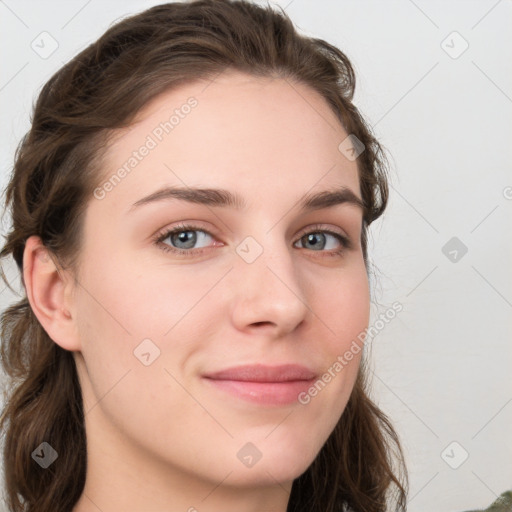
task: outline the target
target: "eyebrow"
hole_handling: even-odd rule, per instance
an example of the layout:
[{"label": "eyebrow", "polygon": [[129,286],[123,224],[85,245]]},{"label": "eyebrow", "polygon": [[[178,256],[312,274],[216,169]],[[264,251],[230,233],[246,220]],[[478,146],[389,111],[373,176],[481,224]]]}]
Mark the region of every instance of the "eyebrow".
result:
[{"label": "eyebrow", "polygon": [[[203,205],[218,207],[229,207],[241,210],[247,207],[245,200],[239,195],[228,190],[223,189],[180,187],[164,187],[137,201],[128,209],[128,214],[143,205],[159,201],[175,199]],[[357,206],[364,212],[365,210],[365,202],[360,198],[350,189],[346,187],[341,187],[333,190],[326,190],[316,193],[305,194],[299,201],[300,211],[308,211],[322,209],[331,207],[341,204],[347,204]]]}]

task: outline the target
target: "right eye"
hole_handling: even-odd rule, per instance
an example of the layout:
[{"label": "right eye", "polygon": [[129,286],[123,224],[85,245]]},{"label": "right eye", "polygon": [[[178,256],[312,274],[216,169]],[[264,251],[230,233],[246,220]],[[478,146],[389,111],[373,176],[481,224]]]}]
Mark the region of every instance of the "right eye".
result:
[{"label": "right eye", "polygon": [[[203,240],[208,237],[214,237],[209,232],[197,226],[183,224],[172,228],[167,228],[162,232],[157,233],[157,234],[153,240],[158,247],[167,252],[173,252],[182,255],[189,256],[198,252],[204,252],[193,250],[193,247],[198,241]],[[184,244],[184,247],[174,247],[163,242],[167,239],[170,239],[172,244]],[[194,233],[202,233],[202,235],[198,236]]]}]

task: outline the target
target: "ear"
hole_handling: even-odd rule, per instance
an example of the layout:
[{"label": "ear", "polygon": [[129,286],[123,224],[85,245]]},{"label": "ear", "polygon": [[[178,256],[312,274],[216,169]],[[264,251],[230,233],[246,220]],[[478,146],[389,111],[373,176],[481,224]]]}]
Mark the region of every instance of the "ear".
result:
[{"label": "ear", "polygon": [[71,300],[73,281],[68,274],[56,265],[52,256],[44,245],[39,237],[31,236],[26,240],[23,259],[23,278],[28,300],[34,313],[42,326],[52,340],[64,349],[71,351],[79,351],[81,347],[76,326],[76,317],[72,315],[73,305]]}]

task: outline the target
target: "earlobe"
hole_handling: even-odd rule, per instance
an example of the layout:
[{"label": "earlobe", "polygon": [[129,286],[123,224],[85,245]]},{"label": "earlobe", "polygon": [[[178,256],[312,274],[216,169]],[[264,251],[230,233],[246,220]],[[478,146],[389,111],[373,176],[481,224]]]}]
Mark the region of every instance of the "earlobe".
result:
[{"label": "earlobe", "polygon": [[23,279],[28,299],[34,313],[42,326],[52,340],[64,349],[72,351],[80,351],[80,345],[76,329],[76,320],[70,312],[72,304],[69,303],[68,293],[71,280],[66,278],[65,273],[58,267],[39,237],[34,235],[27,239],[24,251],[23,262]]}]

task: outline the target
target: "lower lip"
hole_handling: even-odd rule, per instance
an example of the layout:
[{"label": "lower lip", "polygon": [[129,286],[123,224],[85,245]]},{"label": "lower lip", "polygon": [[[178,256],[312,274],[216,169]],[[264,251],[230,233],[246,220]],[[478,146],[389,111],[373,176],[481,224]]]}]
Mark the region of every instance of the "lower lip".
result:
[{"label": "lower lip", "polygon": [[224,391],[244,400],[254,403],[266,405],[287,405],[298,401],[298,397],[300,393],[306,391],[313,383],[314,379],[306,381],[266,382],[241,381],[227,380],[219,380],[206,378],[211,383],[216,388]]}]

